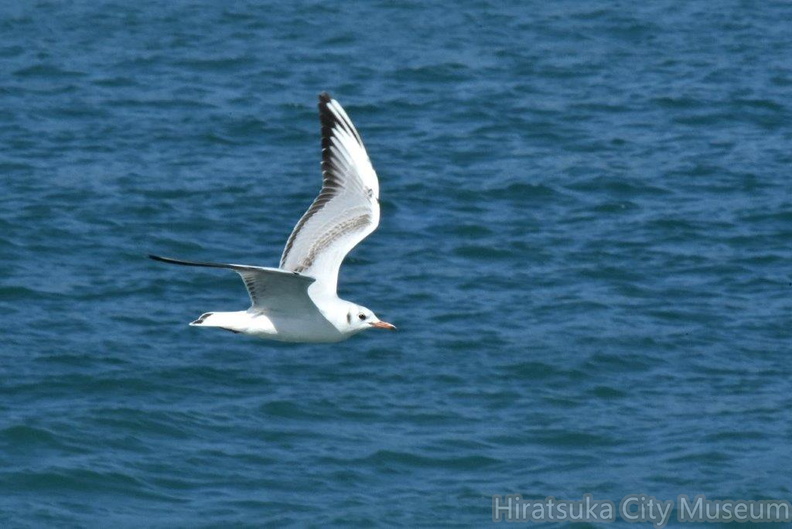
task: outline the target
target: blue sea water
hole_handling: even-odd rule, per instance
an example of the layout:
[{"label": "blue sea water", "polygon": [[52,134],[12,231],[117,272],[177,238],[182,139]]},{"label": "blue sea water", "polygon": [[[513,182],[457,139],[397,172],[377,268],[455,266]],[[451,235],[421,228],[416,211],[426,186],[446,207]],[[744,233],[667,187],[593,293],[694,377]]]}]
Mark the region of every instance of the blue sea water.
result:
[{"label": "blue sea water", "polygon": [[[0,14],[0,526],[11,527],[493,527],[492,495],[618,501],[636,493],[674,501],[679,495],[792,501],[792,359],[792,29],[792,4],[784,1],[531,2],[476,0],[456,2],[144,2],[4,2]],[[278,344],[186,325],[205,310],[242,310],[248,301],[239,277],[230,272],[170,267],[145,259],[148,254],[276,266],[287,235],[320,188],[317,94],[325,89],[339,99],[359,128],[381,180],[382,226],[351,254],[341,271],[340,293],[399,326],[398,333],[369,332],[337,345]],[[634,526],[617,517],[615,523],[587,523],[575,527]]]}]

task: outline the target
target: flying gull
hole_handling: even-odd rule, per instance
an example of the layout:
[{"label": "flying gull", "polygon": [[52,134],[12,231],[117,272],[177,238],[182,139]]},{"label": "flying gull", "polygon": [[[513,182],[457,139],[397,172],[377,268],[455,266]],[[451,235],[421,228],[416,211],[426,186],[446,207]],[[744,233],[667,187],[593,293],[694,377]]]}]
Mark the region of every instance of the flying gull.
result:
[{"label": "flying gull", "polygon": [[239,273],[253,302],[248,310],[233,312],[206,312],[193,322],[190,326],[215,327],[263,338],[289,342],[339,342],[369,328],[396,330],[395,326],[379,319],[369,308],[338,298],[337,281],[340,267],[346,255],[378,226],[380,215],[378,179],[359,134],[341,105],[327,93],[319,95],[319,109],[322,137],[322,166],[323,182],[321,192],[299,221],[288,239],[278,268],[179,260],[153,255],[151,259],[174,264],[229,269]]}]

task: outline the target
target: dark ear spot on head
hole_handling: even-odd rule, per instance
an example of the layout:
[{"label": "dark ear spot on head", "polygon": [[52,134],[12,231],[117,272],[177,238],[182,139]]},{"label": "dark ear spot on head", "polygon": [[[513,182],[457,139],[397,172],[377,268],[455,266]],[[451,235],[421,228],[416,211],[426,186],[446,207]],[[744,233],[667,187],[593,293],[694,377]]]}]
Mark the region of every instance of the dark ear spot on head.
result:
[{"label": "dark ear spot on head", "polygon": [[352,318],[352,313],[350,312],[348,312],[347,317],[348,324],[351,324]]}]

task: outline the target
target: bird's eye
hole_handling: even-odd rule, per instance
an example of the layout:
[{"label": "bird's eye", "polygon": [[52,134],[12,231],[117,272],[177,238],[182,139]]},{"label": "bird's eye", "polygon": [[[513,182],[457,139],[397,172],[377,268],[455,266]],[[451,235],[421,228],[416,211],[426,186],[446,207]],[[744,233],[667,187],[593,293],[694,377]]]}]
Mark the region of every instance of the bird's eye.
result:
[{"label": "bird's eye", "polygon": [[360,313],[358,316],[360,320],[364,320],[366,319],[366,315],[364,313]]}]

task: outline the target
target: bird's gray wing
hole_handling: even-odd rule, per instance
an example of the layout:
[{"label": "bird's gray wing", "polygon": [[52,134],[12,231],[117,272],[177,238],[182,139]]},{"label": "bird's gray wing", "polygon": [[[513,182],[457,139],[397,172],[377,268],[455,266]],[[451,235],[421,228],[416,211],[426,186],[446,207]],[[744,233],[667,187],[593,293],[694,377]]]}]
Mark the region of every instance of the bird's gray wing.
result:
[{"label": "bird's gray wing", "polygon": [[317,280],[309,276],[281,269],[244,265],[189,261],[175,259],[152,255],[148,255],[152,259],[167,263],[190,266],[206,267],[228,269],[235,271],[241,276],[249,294],[252,302],[251,310],[266,312],[306,311],[315,309],[315,306],[306,289]]},{"label": "bird's gray wing", "polygon": [[360,136],[343,108],[325,92],[319,96],[319,107],[322,135],[322,163],[323,185],[320,193],[295,227],[287,242],[280,263],[281,269],[302,273],[315,277],[319,287],[335,295],[339,270],[343,260],[349,252],[378,226],[380,215],[378,178],[370,161]]}]

